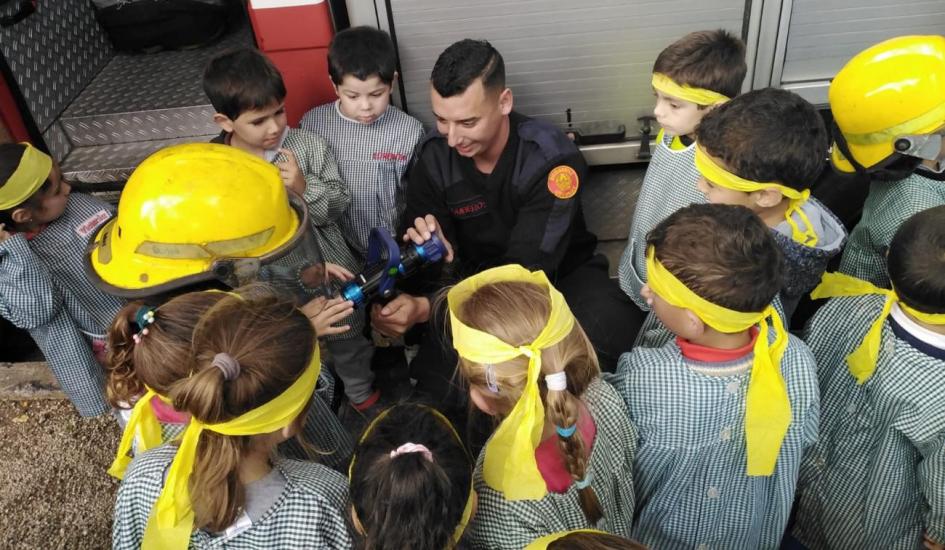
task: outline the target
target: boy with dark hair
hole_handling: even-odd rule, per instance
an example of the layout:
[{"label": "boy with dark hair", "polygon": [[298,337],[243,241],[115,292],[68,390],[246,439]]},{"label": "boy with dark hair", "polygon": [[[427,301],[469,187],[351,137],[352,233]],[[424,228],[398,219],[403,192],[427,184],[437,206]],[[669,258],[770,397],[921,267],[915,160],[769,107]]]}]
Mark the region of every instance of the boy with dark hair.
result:
[{"label": "boy with dark hair", "polygon": [[362,263],[366,258],[370,229],[379,227],[395,233],[400,214],[403,210],[407,168],[414,149],[425,131],[419,121],[390,104],[390,96],[396,77],[396,55],[392,41],[385,32],[369,27],[354,27],[339,32],[333,39],[328,52],[328,70],[339,100],[313,108],[301,119],[301,128],[319,135],[327,141],[338,164],[343,179],[351,195],[351,205],[340,221],[349,243]]},{"label": "boy with dark hair", "polygon": [[810,104],[794,93],[777,89],[767,88],[746,93],[715,109],[704,118],[696,131],[695,165],[699,173],[698,188],[710,203],[743,205],[755,212],[769,226],[784,255],[784,276],[780,296],[786,320],[790,318],[802,295],[816,286],[830,259],[841,251],[847,232],[834,214],[810,195],[810,187],[822,171],[827,150],[827,137],[822,118]]},{"label": "boy with dark hair", "polygon": [[82,416],[95,416],[110,410],[104,398],[104,372],[98,359],[104,360],[106,334],[111,321],[123,305],[123,300],[96,289],[85,274],[84,257],[89,238],[111,217],[114,208],[91,196],[72,192],[55,161],[29,144],[1,144],[0,149],[0,314],[16,326],[28,331],[44,355],[59,384]]},{"label": "boy with dark hair", "polygon": [[897,37],[877,44],[854,56],[837,74],[830,86],[829,99],[835,123],[833,130],[832,166],[840,173],[854,174],[870,187],[860,221],[852,231],[840,263],[840,271],[888,289],[890,283],[885,266],[889,243],[901,223],[916,213],[945,203],[945,56],[945,35]]},{"label": "boy with dark hair", "polygon": [[[303,199],[307,206],[312,228],[326,260],[336,265],[329,267],[329,273],[342,278],[349,278],[361,268],[344,238],[339,222],[350,203],[349,189],[342,181],[328,145],[322,138],[309,132],[288,127],[284,103],[286,91],[280,72],[263,54],[253,49],[242,49],[218,55],[209,62],[204,74],[203,87],[216,111],[213,119],[222,129],[221,135],[211,141],[231,145],[273,163],[278,167],[285,185]],[[380,395],[373,387],[374,376],[370,366],[374,347],[362,334],[364,323],[363,312],[356,310],[343,322],[350,328],[344,333],[327,337],[326,342],[334,368],[344,384],[347,397],[358,412],[366,411],[377,402]]]},{"label": "boy with dark hair", "polygon": [[889,245],[887,273],[894,290],[881,289],[868,282],[838,273],[828,273],[812,297],[832,298],[810,319],[805,337],[817,362],[823,408],[821,437],[803,463],[794,536],[810,550],[837,548],[931,549],[945,547],[945,205],[914,214],[900,226]]},{"label": "boy with dark hair", "polygon": [[656,226],[647,239],[648,280],[641,293],[654,313],[677,337],[660,348],[637,348],[621,357],[616,374],[607,377],[621,395],[640,437],[633,472],[638,501],[633,536],[649,548],[777,548],[790,514],[802,453],[817,439],[818,401],[815,362],[803,342],[787,333],[772,303],[782,285],[781,253],[768,228],[747,207],[696,204],[681,209]]},{"label": "boy with dark hair", "polygon": [[662,128],[656,138],[656,145],[645,176],[634,212],[627,247],[622,256],[619,268],[620,286],[642,310],[649,309],[639,292],[646,281],[645,243],[647,233],[668,215],[689,204],[705,202],[695,186],[698,176],[694,166],[694,132],[701,119],[716,106],[739,93],[747,70],[744,43],[725,30],[693,32],[676,41],[661,52],[654,63],[652,83],[656,100],[654,115]]}]

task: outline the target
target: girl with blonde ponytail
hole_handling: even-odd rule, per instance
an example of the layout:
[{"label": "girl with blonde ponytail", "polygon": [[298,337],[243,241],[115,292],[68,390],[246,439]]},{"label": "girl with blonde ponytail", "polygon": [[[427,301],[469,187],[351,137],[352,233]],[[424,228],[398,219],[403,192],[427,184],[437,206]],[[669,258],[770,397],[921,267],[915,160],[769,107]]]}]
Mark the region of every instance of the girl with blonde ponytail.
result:
[{"label": "girl with blonde ponytail", "polygon": [[594,349],[558,291],[548,281],[543,272],[530,272],[520,266],[512,265],[487,270],[458,284],[448,294],[453,343],[460,357],[460,371],[469,388],[471,401],[483,412],[502,420],[478,459],[474,477],[480,504],[468,538],[474,548],[522,548],[538,537],[560,531],[593,527],[616,535],[630,535],[634,506],[634,494],[631,473],[636,437],[619,396],[602,381]]},{"label": "girl with blonde ponytail", "polygon": [[307,317],[291,303],[271,295],[253,293],[242,296],[226,295],[206,311],[194,328],[192,352],[186,362],[190,375],[175,382],[167,394],[175,409],[190,414],[191,420],[179,440],[140,454],[127,470],[116,503],[113,536],[113,548],[176,549],[203,548],[225,544],[227,548],[343,548],[351,545],[343,516],[348,484],[340,474],[320,465],[280,458],[273,453],[277,445],[298,433],[314,391],[321,366],[315,332]]}]

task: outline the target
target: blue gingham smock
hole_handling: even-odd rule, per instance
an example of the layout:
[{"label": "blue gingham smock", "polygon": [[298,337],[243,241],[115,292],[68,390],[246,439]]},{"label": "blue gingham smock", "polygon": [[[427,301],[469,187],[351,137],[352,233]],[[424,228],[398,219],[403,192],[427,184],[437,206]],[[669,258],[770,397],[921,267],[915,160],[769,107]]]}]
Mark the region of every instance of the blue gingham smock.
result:
[{"label": "blue gingham smock", "polygon": [[804,462],[798,490],[798,511],[793,535],[811,549],[843,548],[899,550],[920,548],[923,531],[939,542],[945,542],[945,360],[937,359],[918,350],[893,332],[889,319],[883,326],[876,371],[862,386],[857,384],[844,358],[858,346],[882,308],[884,296],[869,296],[833,298],[817,312],[807,327],[807,340],[817,361],[823,407],[821,438]]},{"label": "blue gingham smock", "polygon": [[746,476],[746,446],[744,432],[745,403],[753,354],[732,363],[703,363],[684,359],[675,340],[660,348],[638,348],[621,356],[616,373],[606,377],[625,401],[631,419],[639,433],[639,444],[632,472],[638,501],[632,537],[648,547],[662,550],[681,549],[718,550],[778,548],[791,511],[802,453],[816,440],[818,428],[818,395],[814,360],[804,343],[791,335],[781,366],[792,408],[792,422],[783,442],[773,476]]}]

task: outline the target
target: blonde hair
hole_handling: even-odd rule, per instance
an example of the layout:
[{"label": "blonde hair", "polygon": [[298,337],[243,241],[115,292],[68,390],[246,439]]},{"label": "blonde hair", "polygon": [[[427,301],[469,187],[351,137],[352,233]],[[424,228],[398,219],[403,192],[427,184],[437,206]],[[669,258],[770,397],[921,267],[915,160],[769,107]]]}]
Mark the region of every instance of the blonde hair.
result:
[{"label": "blonde hair", "polygon": [[[495,282],[477,289],[460,307],[456,314],[464,324],[494,336],[513,346],[529,345],[539,335],[549,318],[551,305],[547,289],[533,283],[523,282]],[[543,376],[539,377],[539,389],[545,409],[546,421],[563,428],[575,425],[580,409],[578,398],[599,374],[600,370],[594,349],[580,325],[576,321],[572,332],[558,343],[542,350],[542,375],[565,371],[567,379],[567,389],[563,391],[548,391]],[[469,361],[461,357],[459,361],[460,372],[467,383],[478,388],[504,413],[511,411],[523,392],[526,383],[528,360],[524,355],[492,366],[498,393],[490,392],[486,365]],[[565,464],[573,482],[586,479],[588,465],[585,444],[579,430],[570,437],[558,437],[558,446],[565,459]],[[581,507],[588,521],[593,525],[603,516],[599,500],[589,484],[579,491]]]}]

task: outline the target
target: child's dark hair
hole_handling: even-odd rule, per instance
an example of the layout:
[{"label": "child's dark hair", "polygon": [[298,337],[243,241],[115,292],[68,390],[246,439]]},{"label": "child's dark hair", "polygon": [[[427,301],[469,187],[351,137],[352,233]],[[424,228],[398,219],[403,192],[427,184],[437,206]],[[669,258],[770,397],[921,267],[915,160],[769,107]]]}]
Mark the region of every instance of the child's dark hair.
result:
[{"label": "child's dark hair", "polygon": [[745,56],[745,44],[738,38],[724,29],[689,33],[666,48],[658,55],[652,72],[664,74],[680,85],[686,85],[710,90],[733,98],[739,94],[747,71]]},{"label": "child's dark hair", "polygon": [[246,110],[261,109],[284,100],[286,96],[286,89],[281,73],[269,59],[256,49],[245,48],[224,53],[212,58],[206,66],[203,77],[203,88],[216,112],[221,113],[233,121]]},{"label": "child's dark hair", "polygon": [[343,30],[334,37],[328,50],[328,69],[331,80],[336,85],[341,85],[345,76],[350,74],[361,81],[376,75],[384,84],[392,84],[396,69],[396,53],[392,40],[386,32],[368,26],[360,26]]},{"label": "child's dark hair", "polygon": [[636,542],[613,534],[593,532],[575,532],[564,536],[548,544],[547,549],[550,550],[646,550],[646,547]]},{"label": "child's dark hair", "polygon": [[[438,549],[451,547],[454,534],[460,524],[470,495],[473,462],[447,419],[426,406],[414,404],[402,404],[390,409],[371,427],[357,447],[352,466],[349,500],[360,524],[360,547],[373,550]],[[428,460],[422,452],[401,453],[392,458],[391,453],[406,443],[423,444],[430,452],[433,460]]]},{"label": "child's dark hair", "polygon": [[662,221],[648,235],[646,244],[654,246],[656,256],[666,269],[697,295],[719,306],[742,312],[760,312],[772,302],[782,286],[782,255],[769,229],[748,207],[714,204],[694,204],[677,211]]},{"label": "child's dark hair", "polygon": [[[222,292],[194,292],[178,296],[153,310],[153,321],[145,327],[138,326],[141,312],[148,310],[142,301],[130,302],[117,314],[108,331],[108,351],[106,365],[107,375],[106,396],[110,404],[117,407],[123,402],[125,407],[145,392],[145,385],[161,395],[167,395],[173,383],[189,375],[189,361],[192,351],[191,342],[194,329],[203,314],[227,294]],[[142,335],[142,328],[147,328],[147,335]],[[137,334],[139,341],[134,341]]]},{"label": "child's dark hair", "polygon": [[887,257],[887,269],[893,286],[902,301],[908,306],[925,313],[945,313],[945,206],[939,206],[916,213],[900,226],[890,244]]},{"label": "child's dark hair", "polygon": [[[0,189],[4,185],[18,168],[23,155],[26,150],[26,146],[19,143],[0,144]],[[51,188],[51,181],[48,177],[40,188],[24,202],[9,209],[0,211],[0,223],[5,225],[7,231],[14,229],[16,224],[12,218],[12,212],[18,208],[36,209],[41,207],[41,201]]]},{"label": "child's dark hair", "polygon": [[[308,319],[291,301],[273,292],[258,291],[237,295],[226,294],[202,316],[193,333],[193,355],[187,366],[192,374],[173,384],[169,396],[175,409],[191,414],[194,419],[206,424],[226,422],[270,401],[282,393],[301,376],[311,361],[317,341],[314,330]],[[240,462],[253,445],[253,436],[226,436],[207,430],[200,435],[193,473],[190,479],[190,492],[196,528],[219,532],[231,525],[245,502],[244,489],[238,474]],[[228,382],[222,369],[213,366],[214,356],[224,352],[239,364],[238,374]]]},{"label": "child's dark hair", "polygon": [[773,88],[766,88],[749,92],[720,105],[705,115],[696,130],[696,140],[709,154],[722,160],[730,171],[743,178],[758,182],[776,182],[797,190],[809,189],[817,179],[825,164],[828,146],[828,138],[823,120],[812,105],[795,93]]},{"label": "child's dark hair", "polygon": [[490,43],[484,40],[463,39],[451,45],[439,55],[431,74],[431,81],[434,88],[439,95],[445,98],[461,94],[477,79],[481,78],[485,89],[491,91],[501,91],[505,89],[505,68],[502,56]]}]

